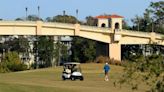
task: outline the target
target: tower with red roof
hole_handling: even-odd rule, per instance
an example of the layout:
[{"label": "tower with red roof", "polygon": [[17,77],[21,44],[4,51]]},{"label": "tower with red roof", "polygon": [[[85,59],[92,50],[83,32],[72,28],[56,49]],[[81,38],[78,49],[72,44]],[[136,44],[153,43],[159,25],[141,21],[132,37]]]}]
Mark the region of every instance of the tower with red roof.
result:
[{"label": "tower with red roof", "polygon": [[100,27],[104,27],[111,28],[112,31],[115,32],[113,31],[118,31],[122,29],[122,23],[123,17],[119,15],[113,14],[115,15],[100,15],[95,17],[98,21],[97,26]]}]

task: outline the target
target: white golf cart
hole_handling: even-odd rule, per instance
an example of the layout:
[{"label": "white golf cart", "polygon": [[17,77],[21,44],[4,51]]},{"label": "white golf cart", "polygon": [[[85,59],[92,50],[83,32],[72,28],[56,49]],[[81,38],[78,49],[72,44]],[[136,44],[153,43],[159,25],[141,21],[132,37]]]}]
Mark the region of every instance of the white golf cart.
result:
[{"label": "white golf cart", "polygon": [[73,80],[80,79],[81,81],[84,80],[83,76],[81,72],[81,70],[80,63],[68,62],[69,63],[64,63],[63,68],[64,70],[62,75],[62,79],[64,80],[69,79]]}]

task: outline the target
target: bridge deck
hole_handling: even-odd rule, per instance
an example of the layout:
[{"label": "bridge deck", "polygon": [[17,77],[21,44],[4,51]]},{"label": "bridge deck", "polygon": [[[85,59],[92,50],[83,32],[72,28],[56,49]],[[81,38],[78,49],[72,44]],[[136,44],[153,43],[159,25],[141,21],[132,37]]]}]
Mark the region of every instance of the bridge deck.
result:
[{"label": "bridge deck", "polygon": [[164,35],[160,34],[145,32],[132,31],[128,30],[124,30],[113,32],[112,29],[108,28],[103,28],[92,26],[81,25],[75,24],[70,24],[53,22],[49,22],[33,21],[0,21],[0,35],[64,35],[75,36],[79,36],[94,40],[103,42],[108,43],[112,43],[114,39],[113,37],[117,36],[115,35],[120,35],[120,39],[118,41],[119,44],[148,44],[153,41],[159,44],[164,45],[164,40],[163,42]]}]

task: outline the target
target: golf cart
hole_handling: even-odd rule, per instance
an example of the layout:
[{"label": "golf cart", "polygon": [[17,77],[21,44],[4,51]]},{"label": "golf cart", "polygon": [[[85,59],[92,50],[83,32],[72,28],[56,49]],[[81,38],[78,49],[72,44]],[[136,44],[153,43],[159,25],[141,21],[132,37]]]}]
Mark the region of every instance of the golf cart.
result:
[{"label": "golf cart", "polygon": [[62,79],[64,80],[69,79],[73,80],[80,79],[81,81],[84,80],[83,76],[81,72],[80,63],[68,62],[69,63],[64,63],[63,66],[64,72],[63,70]]}]

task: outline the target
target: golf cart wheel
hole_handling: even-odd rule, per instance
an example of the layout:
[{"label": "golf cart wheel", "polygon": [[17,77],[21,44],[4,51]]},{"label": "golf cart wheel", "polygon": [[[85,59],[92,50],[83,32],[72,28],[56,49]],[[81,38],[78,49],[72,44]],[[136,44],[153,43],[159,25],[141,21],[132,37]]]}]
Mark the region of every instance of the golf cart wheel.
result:
[{"label": "golf cart wheel", "polygon": [[82,77],[81,76],[80,81],[83,81],[85,79]]},{"label": "golf cart wheel", "polygon": [[67,79],[64,77],[62,77],[62,80],[65,81]]}]

